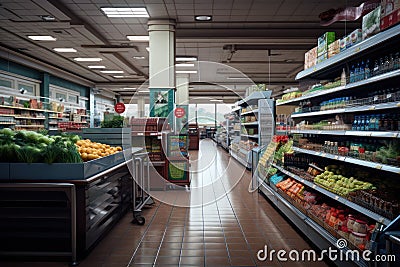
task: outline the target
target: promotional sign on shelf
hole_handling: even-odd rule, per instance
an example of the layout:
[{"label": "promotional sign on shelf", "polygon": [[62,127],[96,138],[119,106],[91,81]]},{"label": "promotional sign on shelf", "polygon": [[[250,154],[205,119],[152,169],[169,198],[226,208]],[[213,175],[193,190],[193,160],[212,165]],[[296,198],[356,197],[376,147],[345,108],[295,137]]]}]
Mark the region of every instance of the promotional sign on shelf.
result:
[{"label": "promotional sign on shelf", "polygon": [[116,103],[114,107],[115,112],[117,112],[119,114],[123,113],[125,111],[125,107],[124,103],[120,102],[118,103]]}]

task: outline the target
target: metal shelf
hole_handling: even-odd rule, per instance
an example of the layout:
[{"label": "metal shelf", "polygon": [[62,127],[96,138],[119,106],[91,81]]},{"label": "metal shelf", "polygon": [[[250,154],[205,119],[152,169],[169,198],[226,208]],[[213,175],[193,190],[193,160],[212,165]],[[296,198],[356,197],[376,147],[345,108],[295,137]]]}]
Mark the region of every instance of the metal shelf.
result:
[{"label": "metal shelf", "polygon": [[247,161],[242,158],[235,152],[231,150],[230,149],[230,153],[233,158],[234,158],[240,163],[247,168],[250,168],[251,165]]},{"label": "metal shelf", "polygon": [[310,150],[303,149],[295,147],[293,147],[293,150],[297,152],[308,154],[312,155],[331,159],[335,160],[354,164],[366,167],[373,168],[377,169],[394,173],[400,174],[400,168],[398,167],[372,162],[357,159],[349,157],[342,156],[321,152],[317,152]]},{"label": "metal shelf", "polygon": [[322,111],[311,112],[292,114],[291,118],[297,118],[313,116],[317,116],[329,114],[350,113],[366,111],[379,110],[391,109],[396,108],[400,108],[400,102],[392,102],[388,103],[385,103],[373,105],[360,106],[356,107],[352,107],[337,109]]},{"label": "metal shelf", "polygon": [[39,120],[44,120],[47,118],[43,117],[37,117],[21,116],[15,116],[15,119],[24,119]]},{"label": "metal shelf", "polygon": [[253,109],[255,110],[247,111],[245,112],[240,114],[241,116],[251,114],[258,113],[259,109]]},{"label": "metal shelf", "polygon": [[0,108],[9,108],[14,109],[27,110],[31,111],[44,112],[48,112],[48,110],[38,109],[29,108],[21,107],[12,106],[0,105]]},{"label": "metal shelf", "polygon": [[292,113],[291,118],[297,118],[304,117],[315,116],[322,115],[333,114],[344,113],[345,111],[344,107],[343,109],[337,109],[321,111],[311,112],[299,113],[293,114]]},{"label": "metal shelf", "polygon": [[400,132],[398,131],[353,131],[333,130],[291,130],[290,133],[295,134],[312,134],[333,135],[340,135],[353,136],[368,137],[372,137],[393,138],[400,138]]},{"label": "metal shelf", "polygon": [[343,63],[347,61],[352,57],[370,48],[374,47],[400,35],[400,24],[377,34],[341,52],[333,57],[326,60],[320,63],[315,66],[308,69],[302,71],[297,74],[295,79],[297,80],[305,78],[309,78],[317,75],[328,69],[329,67]]},{"label": "metal shelf", "polygon": [[243,134],[240,136],[245,137],[258,139],[260,137],[257,135],[249,135]]},{"label": "metal shelf", "polygon": [[292,99],[282,102],[277,103],[276,105],[284,105],[286,104],[299,102],[308,99],[316,97],[330,94],[338,92],[355,88],[365,85],[367,85],[376,82],[400,76],[400,70],[397,70],[375,76],[368,79],[367,79],[353,83],[348,84],[345,86],[341,86],[334,88],[320,91],[296,98]]},{"label": "metal shelf", "polygon": [[337,201],[361,213],[378,222],[380,222],[386,225],[390,224],[391,220],[388,219],[359,205],[352,202],[338,195],[318,186],[318,185],[312,182],[306,180],[294,174],[275,164],[271,164],[273,166],[283,173],[291,177],[305,185],[323,194],[328,197]]},{"label": "metal shelf", "polygon": [[44,125],[21,125],[19,124],[14,126],[19,127],[35,128],[42,127],[44,128]]},{"label": "metal shelf", "polygon": [[[278,193],[274,190],[268,185],[263,182],[262,179],[258,178],[260,184],[259,188],[262,193],[293,223],[297,226],[297,228],[301,231],[321,250],[331,248],[333,247],[336,248],[336,244],[338,239],[334,237],[324,228],[319,225],[306,215],[299,210]],[[358,261],[349,262],[345,261],[340,261],[338,258],[334,263],[338,266],[357,266],[364,267],[368,266],[366,262],[362,260]],[[348,248],[344,248],[340,250],[344,253],[348,252]]]},{"label": "metal shelf", "polygon": [[257,104],[259,99],[271,98],[270,97],[273,91],[269,90],[267,91],[260,91],[251,93],[249,96],[242,100],[238,102],[238,105],[246,105]]},{"label": "metal shelf", "polygon": [[241,125],[248,126],[257,125],[260,123],[257,121],[253,122],[242,123]]}]

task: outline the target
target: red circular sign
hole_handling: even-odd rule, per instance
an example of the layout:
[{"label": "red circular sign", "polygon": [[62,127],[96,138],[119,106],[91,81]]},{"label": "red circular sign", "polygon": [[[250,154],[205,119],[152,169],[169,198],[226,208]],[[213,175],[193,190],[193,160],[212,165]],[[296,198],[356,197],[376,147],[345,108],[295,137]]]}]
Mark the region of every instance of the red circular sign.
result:
[{"label": "red circular sign", "polygon": [[117,102],[114,108],[115,111],[119,114],[123,113],[125,111],[125,107],[124,103],[119,102],[118,104]]},{"label": "red circular sign", "polygon": [[185,109],[181,108],[176,108],[174,112],[174,113],[177,118],[181,118],[185,116]]}]

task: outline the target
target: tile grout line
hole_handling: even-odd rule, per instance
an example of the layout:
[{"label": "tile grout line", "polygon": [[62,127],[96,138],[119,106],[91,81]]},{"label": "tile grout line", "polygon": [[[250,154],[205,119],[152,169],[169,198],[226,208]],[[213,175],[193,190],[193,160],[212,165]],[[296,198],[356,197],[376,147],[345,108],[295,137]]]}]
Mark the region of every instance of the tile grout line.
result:
[{"label": "tile grout line", "polygon": [[[228,260],[229,258],[230,265],[232,265],[230,254],[228,247],[227,241],[226,237],[225,232],[222,226],[222,222],[221,220],[219,208],[217,199],[216,198],[216,193],[214,187],[212,187],[213,189],[214,195],[214,199],[216,206],[218,214],[220,225],[222,232],[224,236],[226,250],[228,255]],[[225,197],[227,196],[225,188],[224,187],[225,193]],[[217,180],[213,180],[213,182],[219,180],[218,178]]]},{"label": "tile grout line", "polygon": [[[163,235],[156,253],[154,261],[152,265],[154,267],[158,258],[159,253],[162,245],[165,238],[166,233],[168,229],[170,220],[171,218],[172,213],[175,207],[176,206],[172,205],[170,206],[172,207],[164,230]],[[177,195],[176,195],[174,203],[176,203]]]},{"label": "tile grout line", "polygon": [[[241,225],[237,215],[235,211],[230,198],[227,192],[226,191],[225,184],[221,181],[220,181],[225,191],[227,199],[228,199],[229,205],[230,205],[236,220],[241,230],[243,236],[246,242],[246,245],[248,249],[248,251],[251,251],[250,246],[248,242],[247,238],[244,232],[242,225]],[[257,266],[257,262],[255,261],[253,257],[251,257],[252,260],[254,264],[254,266]],[[240,186],[240,182],[235,185],[235,187]],[[243,178],[243,174],[241,179],[242,180]],[[240,192],[241,190],[243,188],[240,188]],[[233,191],[232,189],[231,192]],[[230,257],[230,254],[229,255]]]},{"label": "tile grout line", "polygon": [[181,241],[181,245],[179,257],[178,267],[182,266],[181,265],[181,262],[183,246],[184,242],[186,226],[187,226],[187,221],[189,213],[189,208],[185,208],[186,210],[186,212],[184,224],[183,233]]},{"label": "tile grout line", "polygon": [[129,261],[127,266],[125,267],[129,267],[132,263],[132,262],[135,257],[138,250],[138,249],[142,243],[147,233],[148,232],[151,225],[154,220],[159,209],[161,205],[161,201],[160,203],[157,207],[151,219],[146,228],[146,229],[143,234],[142,237],[139,242]]}]

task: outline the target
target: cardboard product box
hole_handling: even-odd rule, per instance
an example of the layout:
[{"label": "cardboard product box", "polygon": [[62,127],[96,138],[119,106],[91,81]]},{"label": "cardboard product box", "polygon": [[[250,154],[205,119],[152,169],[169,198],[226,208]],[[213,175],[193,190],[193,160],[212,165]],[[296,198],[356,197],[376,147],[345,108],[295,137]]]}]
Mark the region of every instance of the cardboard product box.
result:
[{"label": "cardboard product box", "polygon": [[374,35],[380,31],[380,25],[381,5],[374,10],[364,16],[362,20],[362,34],[363,40],[364,40]]},{"label": "cardboard product box", "polygon": [[346,43],[346,48],[348,48],[352,46],[351,38],[350,34],[345,37]]},{"label": "cardboard product box", "polygon": [[380,29],[383,30],[388,28],[400,22],[400,0],[382,0],[381,7],[381,14]]},{"label": "cardboard product box", "polygon": [[308,64],[309,58],[309,51],[307,51],[304,55],[304,70],[309,68]]},{"label": "cardboard product box", "polygon": [[329,58],[339,53],[340,53],[340,40],[336,40],[335,42],[331,43],[328,47],[328,58]]},{"label": "cardboard product box", "polygon": [[314,48],[310,50],[308,66],[311,67],[316,65],[317,63],[317,47],[314,47]]},{"label": "cardboard product box", "polygon": [[318,38],[317,55],[317,56],[321,56],[326,53],[328,52],[328,45],[335,41],[335,32],[327,32],[322,35],[322,36]]},{"label": "cardboard product box", "polygon": [[350,38],[351,46],[352,46],[362,41],[362,31],[361,29],[357,29],[355,30],[351,33],[349,34]]}]

